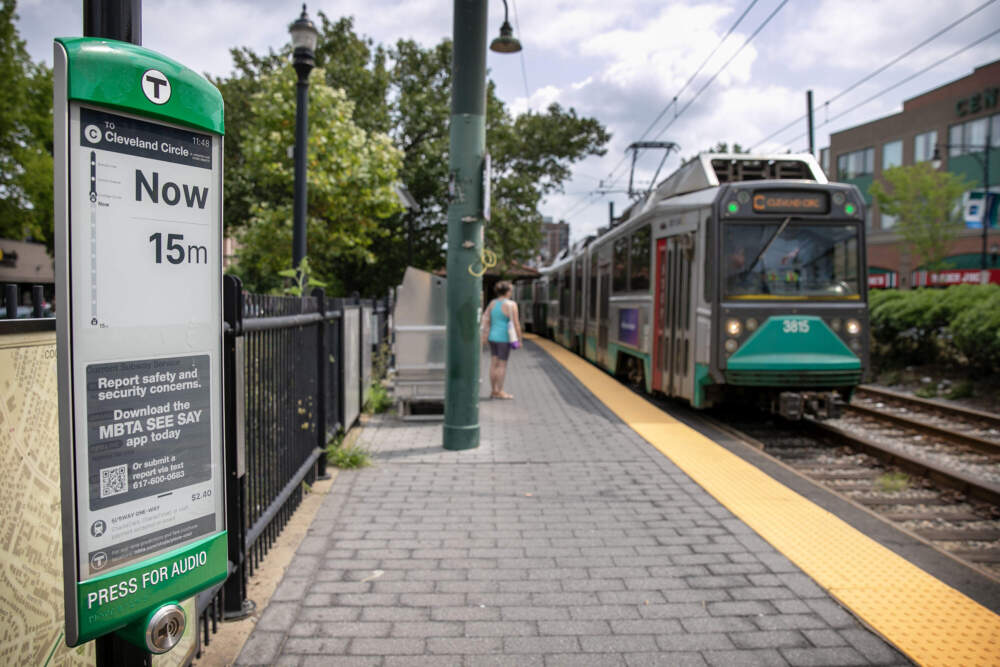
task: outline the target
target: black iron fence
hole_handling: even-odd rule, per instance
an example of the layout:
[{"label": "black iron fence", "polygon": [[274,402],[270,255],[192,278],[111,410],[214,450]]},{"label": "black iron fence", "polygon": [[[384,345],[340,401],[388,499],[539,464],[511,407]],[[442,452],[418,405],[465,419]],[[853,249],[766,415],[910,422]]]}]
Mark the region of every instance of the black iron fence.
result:
[{"label": "black iron fence", "polygon": [[229,533],[230,574],[225,583],[198,596],[200,643],[207,645],[220,620],[245,616],[255,607],[247,596],[247,583],[302,500],[304,485],[326,476],[325,447],[332,436],[356,423],[370,381],[372,353],[387,340],[389,304],[386,300],[329,299],[318,289],[309,297],[276,297],[244,293],[238,279],[227,276],[224,282],[225,347],[224,354],[227,472],[227,525]]},{"label": "black iron fence", "polygon": [[[306,298],[256,295],[244,292],[239,280],[226,275],[223,282],[225,331],[223,363],[229,575],[226,581],[197,596],[198,650],[208,644],[220,621],[244,616],[255,608],[247,596],[248,582],[303,499],[303,487],[326,475],[325,449],[330,438],[356,423],[370,386],[372,355],[388,340],[390,303],[386,300],[327,298],[321,289]],[[55,330],[55,319],[42,311],[42,288],[33,289],[31,309],[18,303],[17,285],[0,286],[0,328],[9,333]]]}]

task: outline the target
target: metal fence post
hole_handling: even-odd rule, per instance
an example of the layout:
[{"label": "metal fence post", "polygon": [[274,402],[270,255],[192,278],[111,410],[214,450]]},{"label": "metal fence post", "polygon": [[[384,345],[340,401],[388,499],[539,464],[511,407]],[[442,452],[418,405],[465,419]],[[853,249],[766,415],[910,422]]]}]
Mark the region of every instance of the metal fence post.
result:
[{"label": "metal fence post", "polygon": [[6,307],[6,319],[16,319],[18,316],[18,286],[15,284],[6,284],[4,288]]},{"label": "metal fence post", "polygon": [[329,360],[329,355],[326,338],[327,330],[325,291],[320,286],[312,291],[312,296],[316,299],[318,311],[322,317],[317,326],[317,392],[316,409],[318,446],[322,451],[317,461],[316,475],[319,480],[331,479],[327,470],[327,462],[326,449],[329,436],[328,431],[327,398],[327,383]]},{"label": "metal fence post", "polygon": [[40,318],[44,315],[42,306],[44,299],[44,287],[41,285],[34,285],[32,288],[32,318]]},{"label": "metal fence post", "polygon": [[223,279],[223,312],[226,325],[223,366],[226,468],[226,507],[230,572],[223,589],[224,619],[231,620],[242,618],[252,613],[256,606],[254,602],[247,599],[246,536],[248,530],[245,507],[246,495],[246,472],[244,403],[245,369],[243,350],[243,294],[241,280],[227,274]]}]

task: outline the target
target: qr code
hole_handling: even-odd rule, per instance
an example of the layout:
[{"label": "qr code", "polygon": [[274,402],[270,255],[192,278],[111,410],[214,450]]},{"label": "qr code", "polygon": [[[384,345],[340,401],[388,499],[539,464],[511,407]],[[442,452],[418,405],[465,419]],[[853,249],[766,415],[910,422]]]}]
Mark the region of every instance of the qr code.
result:
[{"label": "qr code", "polygon": [[108,468],[104,468],[100,470],[100,497],[104,498],[120,494],[128,491],[128,464],[121,465]]}]

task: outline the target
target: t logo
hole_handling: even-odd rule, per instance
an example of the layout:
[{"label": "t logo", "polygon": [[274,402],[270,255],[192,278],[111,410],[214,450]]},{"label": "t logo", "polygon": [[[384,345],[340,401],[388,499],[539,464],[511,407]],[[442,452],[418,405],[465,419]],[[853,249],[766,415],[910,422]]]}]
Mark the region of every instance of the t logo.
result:
[{"label": "t logo", "polygon": [[144,94],[154,104],[161,105],[165,103],[169,100],[171,92],[171,86],[166,76],[161,72],[155,69],[151,69],[144,72],[141,81],[141,86]]}]

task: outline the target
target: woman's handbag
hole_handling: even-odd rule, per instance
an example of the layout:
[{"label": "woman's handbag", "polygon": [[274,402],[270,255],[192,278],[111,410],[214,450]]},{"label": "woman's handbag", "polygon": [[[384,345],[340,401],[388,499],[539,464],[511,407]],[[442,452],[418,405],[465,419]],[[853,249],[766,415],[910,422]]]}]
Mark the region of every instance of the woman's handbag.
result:
[{"label": "woman's handbag", "polygon": [[517,334],[515,326],[513,322],[509,320],[507,330],[508,341],[512,349],[518,349],[521,344],[517,337]]}]

